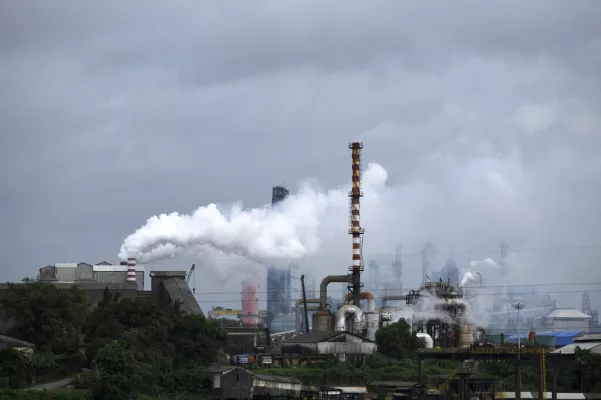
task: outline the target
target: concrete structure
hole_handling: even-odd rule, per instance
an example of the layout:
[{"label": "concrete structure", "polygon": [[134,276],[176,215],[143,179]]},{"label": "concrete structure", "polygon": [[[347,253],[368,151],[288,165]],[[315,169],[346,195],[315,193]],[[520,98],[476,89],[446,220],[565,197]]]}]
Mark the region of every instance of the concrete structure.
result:
[{"label": "concrete structure", "polygon": [[556,331],[572,331],[579,330],[589,332],[591,316],[575,309],[557,309],[547,315],[544,322],[546,327]]},{"label": "concrete structure", "polygon": [[257,293],[258,286],[253,279],[247,278],[242,283],[242,298],[241,300],[242,304],[241,317],[242,321],[245,325],[249,325],[256,326],[259,322],[260,318],[259,317],[258,301],[259,301]]},{"label": "concrete structure", "polygon": [[376,344],[372,341],[348,332],[331,332],[312,332],[294,337],[283,342],[281,347],[281,351],[284,356],[289,355],[295,355],[331,356],[335,357],[340,361],[356,361],[365,360],[366,356],[376,353]]},{"label": "concrete structure", "polygon": [[196,314],[202,315],[203,313],[200,307],[186,281],[186,271],[153,271],[150,273],[151,281],[151,292],[153,297],[157,304],[161,305],[166,311],[175,310],[185,313]]}]

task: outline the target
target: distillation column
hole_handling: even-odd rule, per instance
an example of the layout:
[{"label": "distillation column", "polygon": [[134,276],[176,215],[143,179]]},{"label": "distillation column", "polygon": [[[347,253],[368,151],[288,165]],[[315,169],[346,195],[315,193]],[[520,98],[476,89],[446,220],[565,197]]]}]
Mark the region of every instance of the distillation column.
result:
[{"label": "distillation column", "polygon": [[361,242],[361,237],[364,231],[360,223],[360,199],[363,195],[361,189],[361,150],[364,146],[359,142],[354,142],[348,145],[352,153],[352,189],[349,193],[350,201],[350,227],[349,232],[352,236],[352,264],[349,268],[352,275],[349,289],[352,294],[352,300],[354,305],[360,307],[361,279],[361,273],[363,269]]}]

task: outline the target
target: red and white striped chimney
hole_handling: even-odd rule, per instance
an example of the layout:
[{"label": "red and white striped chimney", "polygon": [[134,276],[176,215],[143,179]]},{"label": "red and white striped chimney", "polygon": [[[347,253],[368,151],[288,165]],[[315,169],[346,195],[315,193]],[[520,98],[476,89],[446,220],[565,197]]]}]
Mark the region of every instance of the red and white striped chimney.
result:
[{"label": "red and white striped chimney", "polygon": [[128,258],[127,269],[127,282],[136,283],[136,259],[134,258]]}]

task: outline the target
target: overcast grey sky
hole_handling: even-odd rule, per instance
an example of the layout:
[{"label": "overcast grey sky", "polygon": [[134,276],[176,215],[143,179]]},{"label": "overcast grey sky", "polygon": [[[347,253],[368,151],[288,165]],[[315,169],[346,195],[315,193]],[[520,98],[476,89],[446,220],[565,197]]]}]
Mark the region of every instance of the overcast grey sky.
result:
[{"label": "overcast grey sky", "polygon": [[[306,178],[316,178],[325,189],[350,182],[349,140],[363,139],[365,163],[376,162],[387,170],[389,190],[365,212],[366,256],[386,258],[397,240],[410,253],[418,252],[425,240],[433,240],[442,252],[453,242],[458,253],[492,249],[458,257],[461,264],[480,257],[497,257],[498,242],[506,239],[513,249],[541,249],[512,253],[513,280],[556,282],[601,282],[601,248],[578,249],[574,246],[601,246],[601,1],[429,1],[274,1],[223,2],[105,1],[54,1],[5,1],[0,3],[0,241],[2,282],[35,275],[39,267],[60,262],[116,260],[122,241],[152,215],[171,211],[189,212],[209,202],[226,203],[242,200],[247,207],[259,206],[270,201],[271,185],[284,182],[293,187]],[[320,253],[323,265],[304,263],[320,273],[345,273],[350,262],[350,242],[344,217],[338,234],[330,233]],[[200,291],[239,291],[239,280],[209,272],[197,281]],[[418,284],[419,256],[405,257],[406,287]],[[190,260],[175,259],[160,265],[185,270]],[[213,255],[215,265],[230,265],[239,261]]]}]

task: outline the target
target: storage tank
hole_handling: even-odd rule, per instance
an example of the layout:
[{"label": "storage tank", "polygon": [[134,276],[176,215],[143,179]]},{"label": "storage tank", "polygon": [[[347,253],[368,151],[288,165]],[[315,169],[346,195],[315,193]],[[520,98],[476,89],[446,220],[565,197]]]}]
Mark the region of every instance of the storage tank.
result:
[{"label": "storage tank", "polygon": [[312,320],[313,331],[322,332],[329,332],[334,331],[335,325],[335,315],[328,311],[320,311],[313,314],[313,322]]},{"label": "storage tank", "polygon": [[468,322],[466,321],[461,321],[460,328],[459,326],[460,332],[460,337],[459,346],[468,346],[473,344],[474,342],[474,337],[472,329],[472,325]]}]

